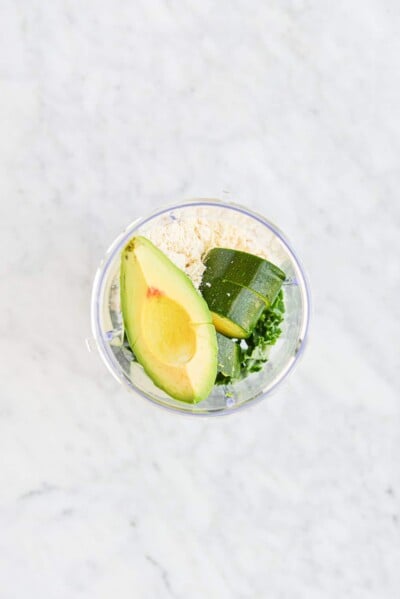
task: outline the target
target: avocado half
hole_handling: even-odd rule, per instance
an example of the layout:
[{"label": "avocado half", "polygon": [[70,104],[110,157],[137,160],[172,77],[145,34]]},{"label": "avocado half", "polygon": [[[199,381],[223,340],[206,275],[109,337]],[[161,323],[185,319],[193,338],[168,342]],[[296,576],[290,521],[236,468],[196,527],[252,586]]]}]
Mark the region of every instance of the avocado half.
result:
[{"label": "avocado half", "polygon": [[200,402],[208,396],[215,382],[217,367],[218,348],[215,329],[210,311],[206,303],[187,276],[170,261],[168,257],[144,237],[138,236],[131,239],[121,253],[120,286],[122,315],[126,334],[130,345],[138,361],[155,384],[175,399],[191,403]]}]

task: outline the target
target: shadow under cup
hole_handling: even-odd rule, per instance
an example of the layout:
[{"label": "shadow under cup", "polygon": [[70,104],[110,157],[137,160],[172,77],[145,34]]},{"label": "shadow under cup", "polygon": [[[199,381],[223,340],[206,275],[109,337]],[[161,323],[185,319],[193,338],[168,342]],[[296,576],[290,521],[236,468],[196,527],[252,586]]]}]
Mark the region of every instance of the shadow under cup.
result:
[{"label": "shadow under cup", "polygon": [[[279,385],[293,368],[304,347],[309,318],[309,292],[303,271],[295,254],[279,230],[264,218],[239,205],[213,200],[194,200],[162,209],[148,217],[136,220],[117,238],[107,252],[97,271],[93,287],[91,309],[92,333],[100,355],[114,377],[127,388],[159,405],[176,412],[203,415],[227,414],[267,396]],[[162,225],[171,220],[200,218],[231,223],[240,228],[251,239],[256,239],[259,246],[265,247],[270,259],[286,273],[287,279],[283,287],[286,313],[282,326],[282,334],[271,350],[270,358],[262,370],[233,385],[215,386],[207,399],[197,404],[189,404],[174,399],[156,387],[138,363],[132,360],[131,355],[122,344],[122,318],[120,310],[119,283],[120,252],[132,236],[144,234],[154,226]]]}]

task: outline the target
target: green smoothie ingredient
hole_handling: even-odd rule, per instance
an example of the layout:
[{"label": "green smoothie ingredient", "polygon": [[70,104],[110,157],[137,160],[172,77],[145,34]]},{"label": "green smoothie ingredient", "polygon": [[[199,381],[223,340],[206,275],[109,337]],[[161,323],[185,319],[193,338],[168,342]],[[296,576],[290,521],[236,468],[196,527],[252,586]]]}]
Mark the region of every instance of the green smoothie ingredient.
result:
[{"label": "green smoothie ingredient", "polygon": [[285,273],[274,264],[257,256],[245,252],[223,248],[213,248],[206,256],[204,262],[206,267],[201,284],[200,290],[212,313],[214,325],[219,332],[227,336],[237,338],[248,338],[252,332],[265,309],[270,307],[274,301],[286,277]]},{"label": "green smoothie ingredient", "polygon": [[217,347],[216,332],[211,320],[211,315],[206,303],[195,288],[189,278],[146,238],[138,236],[130,240],[121,253],[120,283],[121,305],[124,328],[130,346],[138,361],[155,384],[174,398],[191,403],[196,403],[206,398],[213,387],[217,371]]},{"label": "green smoothie ingredient", "polygon": [[266,306],[265,300],[260,296],[252,291],[233,282],[219,278],[201,284],[200,290],[212,313],[213,322],[217,330],[221,333],[229,337],[242,338],[248,337],[258,321]]},{"label": "green smoothie ingredient", "polygon": [[215,280],[226,280],[246,288],[262,296],[267,304],[267,307],[273,303],[286,277],[285,273],[274,264],[264,259],[249,253],[241,251],[223,248],[214,248],[207,253],[204,262],[206,269],[203,275],[202,284],[202,288],[212,286]]},{"label": "green smoothie ingredient", "polygon": [[241,349],[238,343],[229,338],[217,333],[218,351],[218,363],[217,370],[223,377],[227,377],[233,380],[240,378],[241,368]]}]

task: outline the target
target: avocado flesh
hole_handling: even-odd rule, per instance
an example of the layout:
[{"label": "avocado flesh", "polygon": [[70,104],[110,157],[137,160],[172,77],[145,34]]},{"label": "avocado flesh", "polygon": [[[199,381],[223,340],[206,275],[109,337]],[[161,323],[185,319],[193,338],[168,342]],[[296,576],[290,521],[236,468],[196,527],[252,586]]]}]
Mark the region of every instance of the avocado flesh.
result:
[{"label": "avocado flesh", "polygon": [[128,243],[121,254],[121,269],[120,278],[121,306],[125,330],[129,343],[139,362],[155,384],[175,399],[191,403],[196,403],[206,398],[214,385],[217,369],[217,346],[216,333],[210,312],[205,301],[196,290],[189,278],[146,238],[137,235]]}]

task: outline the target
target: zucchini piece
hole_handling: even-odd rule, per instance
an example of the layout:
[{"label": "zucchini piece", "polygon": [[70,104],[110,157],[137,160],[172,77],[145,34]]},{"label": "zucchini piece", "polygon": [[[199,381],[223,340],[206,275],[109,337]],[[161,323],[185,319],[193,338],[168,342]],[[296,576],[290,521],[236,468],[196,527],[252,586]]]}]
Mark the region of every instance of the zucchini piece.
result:
[{"label": "zucchini piece", "polygon": [[250,335],[266,306],[264,298],[250,290],[235,283],[222,279],[213,279],[212,282],[204,281],[201,285],[200,290],[212,313],[213,323],[217,331],[229,337],[241,338],[245,338]]},{"label": "zucchini piece", "polygon": [[207,283],[211,284],[217,279],[223,279],[247,288],[260,295],[265,299],[266,307],[269,307],[274,301],[286,277],[285,273],[274,264],[264,259],[246,252],[223,248],[213,248],[207,253],[204,263],[206,267],[203,277],[203,286],[208,286]]},{"label": "zucchini piece", "polygon": [[219,373],[220,373],[225,377],[230,377],[230,379],[235,379],[239,378],[241,369],[240,356],[240,345],[231,339],[217,332],[218,352],[218,363],[217,368]]}]

